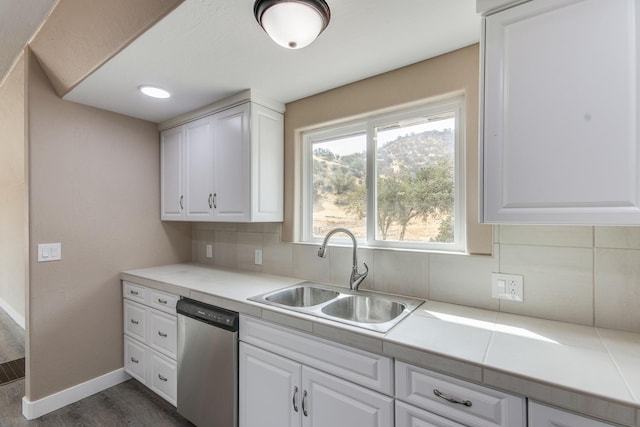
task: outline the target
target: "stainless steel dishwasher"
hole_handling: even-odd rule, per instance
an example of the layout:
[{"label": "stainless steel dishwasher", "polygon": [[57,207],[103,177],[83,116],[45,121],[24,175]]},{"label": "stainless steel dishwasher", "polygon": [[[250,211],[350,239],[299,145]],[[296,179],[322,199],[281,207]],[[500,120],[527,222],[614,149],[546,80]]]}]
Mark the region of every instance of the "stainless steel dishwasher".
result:
[{"label": "stainless steel dishwasher", "polygon": [[198,427],[236,427],[238,423],[238,326],[239,322],[238,313],[189,299],[180,299],[177,304],[178,323],[177,378],[177,411]]}]

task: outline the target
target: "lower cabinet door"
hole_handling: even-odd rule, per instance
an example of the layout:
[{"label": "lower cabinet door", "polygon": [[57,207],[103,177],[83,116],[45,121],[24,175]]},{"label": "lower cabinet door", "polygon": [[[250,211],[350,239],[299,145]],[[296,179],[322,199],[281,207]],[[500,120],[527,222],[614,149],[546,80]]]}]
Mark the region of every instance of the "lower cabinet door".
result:
[{"label": "lower cabinet door", "polygon": [[415,407],[400,401],[396,401],[396,427],[464,427],[463,425],[439,416]]},{"label": "lower cabinet door", "polygon": [[300,381],[301,365],[290,360],[245,343],[241,341],[239,355],[239,421],[240,427],[296,427],[300,425],[301,398]]},{"label": "lower cabinet door", "polygon": [[303,366],[302,371],[302,393],[300,409],[302,413],[302,426],[307,427],[393,427],[394,423],[393,414],[393,398],[357,385],[309,367]]},{"label": "lower cabinet door", "polygon": [[147,384],[145,372],[146,366],[146,351],[145,346],[127,336],[124,337],[125,342],[124,357],[124,367],[126,372],[139,381],[144,384]]},{"label": "lower cabinet door", "polygon": [[543,405],[530,401],[528,406],[529,422],[529,426],[534,427],[542,426],[559,427],[614,427],[614,425],[561,410]]},{"label": "lower cabinet door", "polygon": [[175,406],[176,405],[177,387],[177,371],[176,362],[150,349],[150,358],[149,362],[150,366],[150,371],[148,387],[152,389],[156,393]]}]

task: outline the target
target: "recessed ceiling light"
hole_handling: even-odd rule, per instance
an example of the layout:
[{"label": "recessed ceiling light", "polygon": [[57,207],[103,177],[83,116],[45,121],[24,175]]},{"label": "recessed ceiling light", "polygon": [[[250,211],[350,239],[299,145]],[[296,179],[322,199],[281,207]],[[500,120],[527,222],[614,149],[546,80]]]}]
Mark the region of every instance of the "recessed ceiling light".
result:
[{"label": "recessed ceiling light", "polygon": [[159,87],[147,85],[143,85],[138,87],[139,90],[144,94],[151,97],[158,98],[168,98],[171,96],[169,92]]}]

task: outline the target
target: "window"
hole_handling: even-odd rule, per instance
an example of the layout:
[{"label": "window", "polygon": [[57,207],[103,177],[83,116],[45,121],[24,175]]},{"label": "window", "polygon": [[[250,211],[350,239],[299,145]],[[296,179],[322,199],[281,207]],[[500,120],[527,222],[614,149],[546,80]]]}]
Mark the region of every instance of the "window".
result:
[{"label": "window", "polygon": [[303,133],[303,206],[302,236],[306,242],[320,241],[331,228],[342,227],[349,228],[362,243],[374,247],[388,247],[450,251],[464,251],[464,183],[463,98],[458,98],[382,115],[372,116],[364,120],[311,130]]}]

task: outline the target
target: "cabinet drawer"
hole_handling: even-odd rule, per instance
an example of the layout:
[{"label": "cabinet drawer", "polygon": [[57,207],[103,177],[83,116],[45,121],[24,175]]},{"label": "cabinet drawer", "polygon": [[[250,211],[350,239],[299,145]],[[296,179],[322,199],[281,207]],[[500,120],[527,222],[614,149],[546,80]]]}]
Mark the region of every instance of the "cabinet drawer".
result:
[{"label": "cabinet drawer", "polygon": [[148,385],[153,391],[175,406],[176,405],[177,387],[177,373],[176,362],[165,357],[154,351],[150,351],[150,373]]},{"label": "cabinet drawer", "polygon": [[131,301],[125,300],[124,303],[124,327],[125,333],[144,342],[145,338],[146,312],[146,307]]},{"label": "cabinet drawer", "polygon": [[160,352],[173,359],[176,359],[177,339],[177,320],[176,316],[169,315],[165,313],[150,309],[148,312],[149,332],[146,342],[150,347]]},{"label": "cabinet drawer", "polygon": [[176,315],[176,305],[179,298],[177,295],[170,294],[159,291],[152,289],[148,289],[149,294],[148,305],[151,307],[164,312]]},{"label": "cabinet drawer", "polygon": [[138,302],[144,304],[146,299],[147,288],[129,282],[123,281],[123,297],[130,300]]},{"label": "cabinet drawer", "polygon": [[240,339],[245,342],[295,360],[307,365],[375,390],[389,395],[393,395],[393,363],[390,358],[329,341],[311,335],[275,325],[256,319],[245,316],[240,316]]},{"label": "cabinet drawer", "polygon": [[[525,400],[502,392],[433,372],[401,362],[396,361],[396,397],[401,400],[466,425],[482,427],[509,426],[507,427],[525,426]],[[453,403],[447,400],[448,398],[462,403]],[[470,403],[465,406],[464,402]]]},{"label": "cabinet drawer", "polygon": [[396,418],[395,427],[464,427],[463,425],[439,416],[400,401],[396,401]]},{"label": "cabinet drawer", "polygon": [[535,402],[529,401],[529,425],[533,427],[538,426],[550,426],[573,427],[615,427],[614,425],[601,421],[579,415],[564,411],[544,405],[539,404]]},{"label": "cabinet drawer", "polygon": [[125,336],[124,361],[124,367],[126,372],[142,383],[146,385],[146,377],[145,372],[146,366],[146,351],[145,346]]}]

